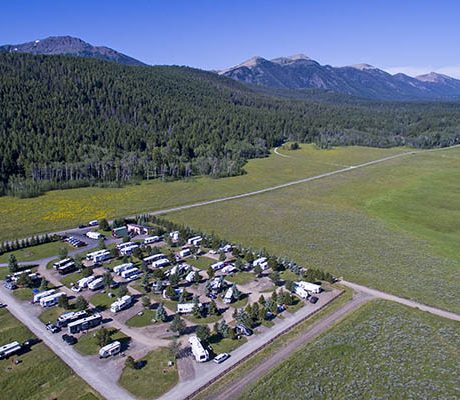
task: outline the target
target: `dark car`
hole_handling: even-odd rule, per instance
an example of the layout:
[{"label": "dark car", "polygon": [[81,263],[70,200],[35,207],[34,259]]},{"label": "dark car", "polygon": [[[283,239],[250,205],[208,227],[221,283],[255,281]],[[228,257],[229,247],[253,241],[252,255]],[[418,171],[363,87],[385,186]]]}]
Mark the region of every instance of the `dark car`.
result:
[{"label": "dark car", "polygon": [[309,298],[309,302],[313,304],[317,303],[318,299],[319,301],[318,297],[314,296],[312,296]]},{"label": "dark car", "polygon": [[77,343],[77,338],[71,335],[65,334],[63,335],[62,336],[62,340],[69,345],[73,345]]},{"label": "dark car", "polygon": [[81,224],[77,226],[79,227],[77,228],[82,229],[87,227],[87,225],[83,224]]},{"label": "dark car", "polygon": [[57,326],[51,323],[49,323],[46,325],[46,329],[52,333],[57,333],[61,331],[61,329]]},{"label": "dark car", "polygon": [[119,284],[121,283],[114,281],[110,284],[110,288],[113,289],[117,288],[121,285]]},{"label": "dark car", "polygon": [[17,286],[13,281],[7,281],[4,283],[4,287],[9,290],[14,290],[18,287]]}]

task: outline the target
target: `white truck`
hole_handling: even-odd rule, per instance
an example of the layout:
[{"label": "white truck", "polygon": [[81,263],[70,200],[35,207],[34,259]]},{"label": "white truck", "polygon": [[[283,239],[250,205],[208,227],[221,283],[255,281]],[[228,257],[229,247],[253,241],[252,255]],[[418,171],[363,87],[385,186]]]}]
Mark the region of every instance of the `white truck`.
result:
[{"label": "white truck", "polygon": [[133,301],[133,297],[129,295],[126,295],[121,298],[113,303],[111,305],[110,309],[112,313],[116,313],[123,310],[127,308],[131,305]]},{"label": "white truck", "polygon": [[121,344],[119,341],[115,341],[103,347],[99,350],[99,357],[102,358],[107,358],[111,356],[113,356],[120,353],[121,349]]}]

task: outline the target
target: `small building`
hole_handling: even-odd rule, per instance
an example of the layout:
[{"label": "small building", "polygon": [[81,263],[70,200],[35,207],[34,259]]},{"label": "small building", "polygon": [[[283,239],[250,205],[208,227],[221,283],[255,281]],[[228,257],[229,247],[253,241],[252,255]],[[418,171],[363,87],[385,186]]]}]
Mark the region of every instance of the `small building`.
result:
[{"label": "small building", "polygon": [[143,235],[147,235],[149,232],[149,228],[145,226],[140,225],[138,224],[130,223],[126,226],[128,233],[132,236]]},{"label": "small building", "polygon": [[113,237],[118,238],[124,238],[122,237],[128,236],[128,230],[126,226],[121,226],[123,227],[114,228],[112,229],[112,233]]},{"label": "small building", "polygon": [[204,362],[209,360],[209,353],[203,346],[200,340],[196,335],[193,335],[189,337],[189,342],[191,346],[192,352],[197,362]]}]

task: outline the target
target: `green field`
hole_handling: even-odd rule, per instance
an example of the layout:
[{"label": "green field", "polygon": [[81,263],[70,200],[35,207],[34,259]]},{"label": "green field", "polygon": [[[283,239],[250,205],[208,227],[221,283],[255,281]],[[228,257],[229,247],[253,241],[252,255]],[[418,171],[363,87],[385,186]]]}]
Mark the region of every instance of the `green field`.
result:
[{"label": "green field", "polygon": [[120,385],[140,399],[151,399],[156,398],[169,390],[178,383],[178,374],[176,366],[169,367],[168,362],[170,359],[168,349],[162,348],[149,353],[139,361],[147,363],[142,368],[136,370],[125,367],[119,380]]},{"label": "green field", "polygon": [[460,148],[396,159],[380,164],[296,186],[247,198],[192,209],[170,214],[168,219],[210,232],[214,232],[227,239],[260,249],[264,248],[277,255],[290,257],[302,265],[322,268],[346,279],[453,311],[460,312],[458,297],[460,289],[460,253],[457,246],[460,241],[460,192],[457,184],[460,180]]},{"label": "green field", "polygon": [[128,320],[126,321],[126,325],[130,327],[138,327],[136,328],[144,327],[148,326],[152,324],[152,319],[155,319],[156,313],[154,310],[143,310],[143,314],[141,315],[136,315],[132,317]]},{"label": "green field", "polygon": [[344,321],[312,343],[302,348],[256,383],[242,395],[240,399],[309,399],[313,398],[332,399],[367,399],[386,398],[397,399],[422,398],[453,399],[458,397],[458,369],[460,362],[460,355],[458,351],[460,347],[459,323],[437,317],[393,303],[382,301],[374,301],[363,306]]},{"label": "green field", "polygon": [[245,167],[247,174],[223,179],[199,178],[166,183],[159,181],[144,182],[139,185],[132,185],[121,188],[83,188],[49,192],[37,198],[23,199],[8,197],[0,197],[0,220],[2,224],[0,240],[19,238],[32,234],[69,228],[93,219],[111,218],[192,203],[250,191],[340,168],[343,165],[351,165],[408,150],[403,148],[389,149],[379,149],[355,147],[347,147],[328,150],[316,150],[312,145],[303,145],[301,150],[289,153],[289,159],[272,154],[269,158],[251,160]]},{"label": "green field", "polygon": [[[83,335],[79,337],[78,342],[73,346],[77,351],[84,355],[94,355],[99,353],[100,348],[95,337],[96,330],[92,330],[92,331]],[[129,344],[130,338],[120,331],[112,330],[112,342],[117,340],[121,342],[126,346]]]},{"label": "green field", "polygon": [[194,266],[202,270],[207,270],[208,267],[212,264],[216,262],[217,261],[213,259],[208,257],[202,256],[198,257],[196,258],[198,259],[191,258],[191,257],[186,260],[187,264],[193,265]]},{"label": "green field", "polygon": [[237,272],[236,274],[230,275],[225,278],[225,280],[239,285],[243,285],[248,283],[254,281],[255,277],[254,273],[250,272]]},{"label": "green field", "polygon": [[[99,399],[100,397],[79,378],[47,347],[42,343],[33,346],[30,352],[5,360],[0,360],[0,398],[14,400],[28,399],[33,400],[54,399],[87,400]],[[32,333],[11,315],[6,309],[1,309],[0,314],[0,346],[15,340],[21,342],[33,337]],[[12,358],[22,360],[19,364],[15,365],[11,362]]]},{"label": "green field", "polygon": [[228,338],[224,338],[219,341],[215,343],[211,341],[211,345],[214,352],[217,355],[221,353],[229,353],[236,349],[237,348],[247,342],[247,338],[243,336],[239,339],[235,339],[235,340]]},{"label": "green field", "polygon": [[5,253],[0,256],[0,263],[7,263],[10,255],[14,254],[19,262],[24,262],[33,261],[53,256],[58,256],[60,248],[65,248],[69,251],[73,248],[65,242],[57,241],[30,247],[23,249]]}]

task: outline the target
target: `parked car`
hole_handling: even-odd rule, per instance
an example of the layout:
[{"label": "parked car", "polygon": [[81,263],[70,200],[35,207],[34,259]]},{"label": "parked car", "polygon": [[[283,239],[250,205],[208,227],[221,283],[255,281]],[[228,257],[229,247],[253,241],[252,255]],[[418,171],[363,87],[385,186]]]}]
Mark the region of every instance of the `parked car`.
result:
[{"label": "parked car", "polygon": [[76,285],[75,285],[73,286],[72,286],[71,290],[74,292],[78,293],[82,291],[82,288],[80,286]]},{"label": "parked car", "polygon": [[314,304],[319,300],[318,297],[314,296],[312,296],[309,298],[309,302],[313,304]]},{"label": "parked car", "polygon": [[17,286],[13,281],[5,281],[4,283],[4,287],[9,290],[14,290],[18,287]]},{"label": "parked car", "polygon": [[222,363],[223,362],[229,358],[231,356],[227,353],[221,353],[214,358],[214,362],[218,364]]},{"label": "parked car", "polygon": [[118,288],[120,285],[120,283],[115,281],[112,281],[111,285],[110,283],[110,288],[113,289]]},{"label": "parked car", "polygon": [[52,333],[56,333],[60,332],[61,329],[57,326],[51,323],[49,323],[46,325],[46,329]]},{"label": "parked car", "polygon": [[63,336],[62,334],[62,340],[69,345],[73,345],[77,343],[77,340],[75,336],[69,335],[68,334],[64,334]]},{"label": "parked car", "polygon": [[2,303],[0,303],[0,308],[3,308],[7,306],[6,304]]}]

